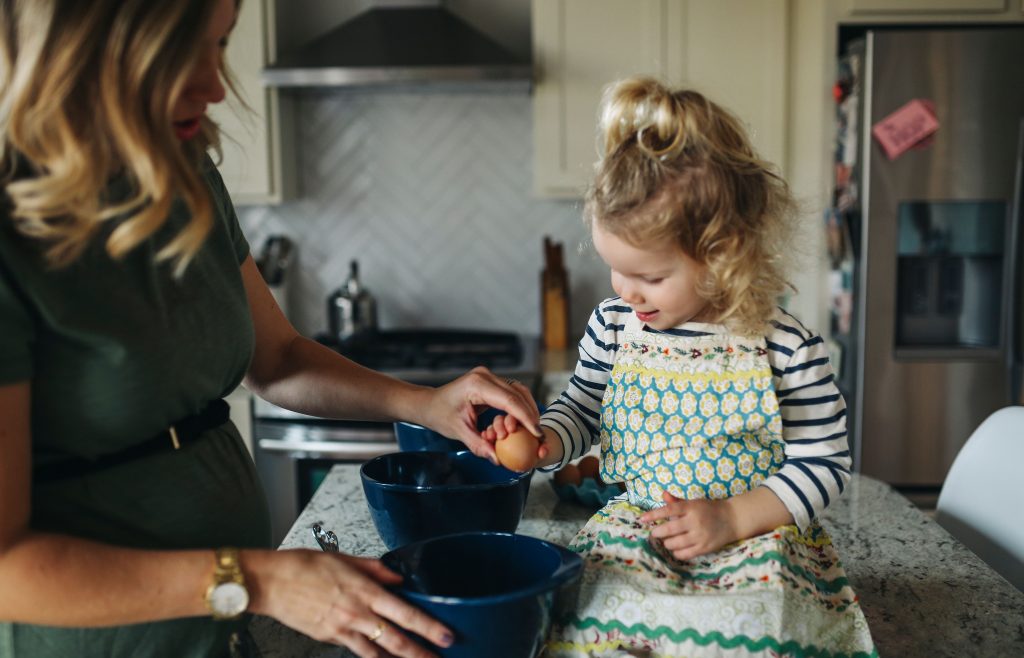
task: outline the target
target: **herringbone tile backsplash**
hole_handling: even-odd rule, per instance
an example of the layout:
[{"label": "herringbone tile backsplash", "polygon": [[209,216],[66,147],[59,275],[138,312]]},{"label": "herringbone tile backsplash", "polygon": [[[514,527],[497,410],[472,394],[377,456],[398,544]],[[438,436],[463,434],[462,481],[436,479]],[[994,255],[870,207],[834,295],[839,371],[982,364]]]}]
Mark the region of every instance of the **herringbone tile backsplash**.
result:
[{"label": "herringbone tile backsplash", "polygon": [[385,328],[442,327],[540,333],[539,279],[543,263],[542,237],[548,235],[564,244],[572,295],[573,341],[579,335],[594,304],[611,293],[607,270],[590,245],[580,217],[581,203],[537,199],[532,196],[532,99],[525,93],[474,90],[318,92],[301,95],[297,110],[299,192],[296,200],[281,205],[238,208],[243,228],[256,254],[267,236],[280,232],[296,242],[299,256],[287,291],[290,320],[307,336],[326,329],[326,297],[345,280],[350,259],[358,259],[363,282],[377,298],[380,325]]}]

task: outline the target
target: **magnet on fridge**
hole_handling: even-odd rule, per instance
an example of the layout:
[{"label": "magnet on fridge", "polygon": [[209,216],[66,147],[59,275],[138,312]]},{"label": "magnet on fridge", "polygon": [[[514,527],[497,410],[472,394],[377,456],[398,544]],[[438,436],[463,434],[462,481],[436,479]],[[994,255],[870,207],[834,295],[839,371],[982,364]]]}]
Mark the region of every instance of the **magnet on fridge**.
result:
[{"label": "magnet on fridge", "polygon": [[872,126],[872,134],[890,160],[895,159],[909,149],[920,143],[938,130],[939,123],[934,113],[932,102],[922,99],[913,99]]}]

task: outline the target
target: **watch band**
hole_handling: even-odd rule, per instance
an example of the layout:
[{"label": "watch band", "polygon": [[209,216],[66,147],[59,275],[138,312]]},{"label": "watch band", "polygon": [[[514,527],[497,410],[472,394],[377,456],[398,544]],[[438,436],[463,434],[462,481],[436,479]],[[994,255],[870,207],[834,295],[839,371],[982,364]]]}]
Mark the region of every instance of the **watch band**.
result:
[{"label": "watch band", "polygon": [[[245,581],[239,559],[239,551],[235,548],[225,547],[216,549],[214,571],[212,581],[206,592],[206,600],[207,606],[214,618],[224,620],[235,619],[241,616],[248,604],[248,592],[245,587]],[[228,590],[232,591],[225,601],[222,597]]]},{"label": "watch band", "polygon": [[235,582],[244,583],[244,578],[241,571],[239,560],[239,553],[236,548],[228,547],[222,547],[215,550],[215,578],[220,578],[219,582],[226,582],[230,581]]}]

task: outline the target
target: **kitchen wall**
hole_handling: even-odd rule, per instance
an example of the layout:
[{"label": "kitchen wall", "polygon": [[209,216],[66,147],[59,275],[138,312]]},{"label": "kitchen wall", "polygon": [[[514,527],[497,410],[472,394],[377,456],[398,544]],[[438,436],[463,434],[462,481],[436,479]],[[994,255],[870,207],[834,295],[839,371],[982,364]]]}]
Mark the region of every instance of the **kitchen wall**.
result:
[{"label": "kitchen wall", "polygon": [[[280,206],[240,208],[239,213],[255,251],[269,233],[281,232],[299,243],[299,265],[289,291],[292,321],[308,335],[325,328],[325,299],[345,278],[350,258],[359,258],[366,283],[379,299],[382,326],[458,326],[539,332],[539,278],[544,234],[565,242],[571,286],[573,335],[579,335],[594,304],[611,293],[607,270],[586,243],[578,203],[538,200],[531,195],[532,139],[532,99],[526,92],[463,87],[414,90],[304,91],[297,96],[298,199]],[[800,292],[787,306],[813,328],[825,329],[828,315],[820,211],[827,200],[828,181],[820,163],[829,161],[830,131],[827,112],[807,113],[809,107],[830,107],[829,91],[832,72],[823,60],[802,56],[800,49],[830,34],[817,2],[801,0],[794,51],[794,98],[814,98],[816,103],[794,102],[789,179],[803,206],[800,239],[791,246],[791,276]],[[530,58],[530,0],[368,0],[278,0],[276,35],[282,51],[301,44],[370,6],[394,4],[442,4],[526,60]]]},{"label": "kitchen wall", "polygon": [[539,283],[545,234],[564,243],[571,288],[573,336],[580,334],[594,305],[611,292],[607,269],[586,242],[579,203],[535,199],[531,193],[532,117],[531,96],[521,88],[479,85],[354,91],[304,91],[296,96],[298,192],[297,199],[279,206],[239,207],[239,218],[256,254],[267,235],[283,232],[298,244],[298,262],[288,292],[289,316],[300,331],[309,335],[325,329],[325,299],[346,277],[350,259],[358,259],[363,281],[377,298],[381,327],[451,327],[540,333]]}]

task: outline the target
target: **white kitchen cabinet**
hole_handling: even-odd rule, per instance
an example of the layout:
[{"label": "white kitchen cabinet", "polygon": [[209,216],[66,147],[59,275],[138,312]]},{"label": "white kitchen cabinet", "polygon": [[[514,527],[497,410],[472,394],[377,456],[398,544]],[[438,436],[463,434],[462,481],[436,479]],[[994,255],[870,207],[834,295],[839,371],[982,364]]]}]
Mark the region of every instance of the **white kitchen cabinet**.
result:
[{"label": "white kitchen cabinet", "polygon": [[790,4],[787,0],[716,0],[710,3],[704,0],[674,1],[666,2],[669,11],[667,30],[668,74],[671,81],[696,89],[731,111],[745,124],[755,148],[761,156],[787,173],[787,93],[789,85],[788,39]]},{"label": "white kitchen cabinet", "polygon": [[1024,6],[1019,0],[827,0],[828,10],[835,10],[839,23],[862,24],[938,24],[1019,23]]},{"label": "white kitchen cabinet", "polygon": [[747,125],[762,156],[785,167],[788,0],[765,0],[754,3],[738,0],[532,0],[536,78],[534,94],[535,194],[548,197],[580,197],[590,177],[597,157],[597,112],[603,88],[612,81],[637,74],[652,75],[674,85],[692,86],[735,112]]},{"label": "white kitchen cabinet", "polygon": [[251,408],[253,395],[244,385],[240,385],[224,399],[230,407],[230,418],[237,428],[250,454],[254,455],[254,448],[252,432],[252,417]]},{"label": "white kitchen cabinet", "polygon": [[854,13],[919,12],[932,13],[955,12],[1004,12],[1007,7],[1007,0],[851,0],[851,8]]},{"label": "white kitchen cabinet", "polygon": [[233,72],[237,92],[248,108],[244,106],[229,92],[228,100],[210,108],[210,115],[220,125],[223,156],[219,169],[235,204],[242,205],[280,203],[291,195],[293,187],[293,173],[291,98],[279,95],[278,89],[263,87],[259,72],[275,52],[273,0],[249,0],[241,4],[241,11],[229,41],[226,55],[229,68]]},{"label": "white kitchen cabinet", "polygon": [[638,73],[665,76],[663,25],[666,20],[664,3],[658,0],[533,0],[534,59],[536,80],[534,95],[535,191],[542,196],[580,196],[592,170],[592,164],[597,156],[596,115],[603,87],[611,81]]}]

